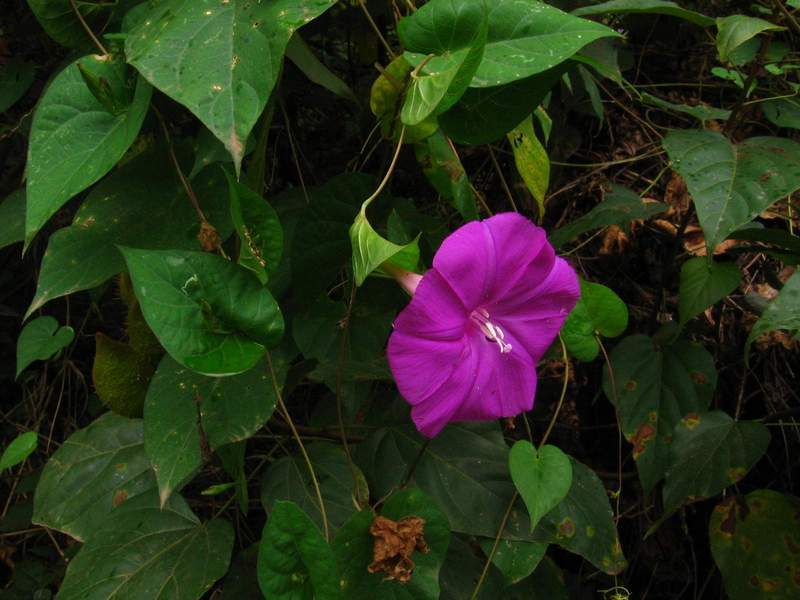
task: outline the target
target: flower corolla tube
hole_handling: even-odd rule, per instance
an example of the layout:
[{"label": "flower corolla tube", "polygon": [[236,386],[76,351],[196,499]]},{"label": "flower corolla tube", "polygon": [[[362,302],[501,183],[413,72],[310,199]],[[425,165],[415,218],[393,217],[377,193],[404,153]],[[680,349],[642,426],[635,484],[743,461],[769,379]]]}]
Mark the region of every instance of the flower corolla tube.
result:
[{"label": "flower corolla tube", "polygon": [[422,276],[406,272],[394,275],[413,297],[395,320],[387,351],[389,364],[400,393],[412,407],[411,416],[417,428],[424,436],[433,437],[447,424],[454,421],[482,421],[515,416],[532,408],[537,384],[536,365],[553,341],[581,294],[577,275],[566,261],[556,256],[542,229],[517,213],[502,213],[482,221],[473,221],[461,227],[445,239],[434,258],[432,267]]}]

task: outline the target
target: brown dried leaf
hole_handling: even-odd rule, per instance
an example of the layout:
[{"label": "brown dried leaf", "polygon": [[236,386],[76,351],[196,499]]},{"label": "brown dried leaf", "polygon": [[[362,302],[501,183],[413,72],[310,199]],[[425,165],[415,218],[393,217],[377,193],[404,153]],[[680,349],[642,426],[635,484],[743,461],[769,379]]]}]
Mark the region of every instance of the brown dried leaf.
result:
[{"label": "brown dried leaf", "polygon": [[373,553],[373,562],[367,567],[370,573],[382,572],[386,574],[383,580],[394,580],[404,583],[408,582],[411,578],[415,565],[411,557],[415,551],[427,554],[430,550],[424,538],[424,530],[425,520],[415,516],[405,517],[397,521],[380,516],[376,516],[369,529],[371,535],[375,537]]},{"label": "brown dried leaf", "polygon": [[[683,244],[686,251],[695,256],[707,256],[707,251],[704,234],[701,228],[697,225],[691,224],[686,227],[683,238]],[[737,240],[725,240],[717,245],[714,250],[714,255],[719,255],[724,253],[729,249],[733,247],[737,244]]]},{"label": "brown dried leaf", "polygon": [[608,255],[621,254],[624,250],[628,243],[628,236],[621,228],[615,225],[611,225],[606,230],[603,239],[601,247],[599,250],[599,255]]},{"label": "brown dried leaf", "polygon": [[682,177],[673,171],[671,178],[665,187],[664,201],[670,208],[668,212],[669,216],[678,215],[682,215],[688,208],[690,204],[690,199],[687,186]]},{"label": "brown dried leaf", "polygon": [[201,224],[200,230],[198,234],[198,238],[204,251],[209,252],[215,251],[221,244],[221,239],[217,231],[212,224],[207,221],[203,221]]}]

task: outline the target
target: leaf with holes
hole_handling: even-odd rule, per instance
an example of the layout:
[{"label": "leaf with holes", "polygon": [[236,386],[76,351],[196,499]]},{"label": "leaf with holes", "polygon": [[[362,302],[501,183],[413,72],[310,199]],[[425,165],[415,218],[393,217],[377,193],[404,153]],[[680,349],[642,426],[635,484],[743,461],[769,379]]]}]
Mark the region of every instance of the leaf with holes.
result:
[{"label": "leaf with holes", "polygon": [[771,490],[758,489],[743,497],[731,495],[715,507],[709,522],[709,537],[712,556],[721,573],[726,592],[731,600],[781,600],[795,598],[800,594],[800,526],[800,500],[794,496],[782,494]]},{"label": "leaf with holes", "polygon": [[107,413],[88,426],[72,434],[52,456],[45,466],[35,492],[32,522],[63,532],[84,542],[96,531],[98,523],[116,507],[130,499],[155,489],[156,483],[150,463],[144,451],[142,421]]},{"label": "leaf with holes", "polygon": [[746,362],[749,358],[749,350],[752,342],[761,335],[771,331],[786,330],[795,336],[800,335],[800,272],[795,272],[787,281],[776,298],[772,301],[752,328],[745,345],[745,354]]},{"label": "leaf with holes", "polygon": [[[61,71],[48,86],[36,109],[31,127],[27,168],[27,204],[25,245],[29,245],[34,236],[58,209],[71,198],[101,178],[116,164],[137,136],[149,106],[151,87],[128,67],[120,57],[87,56],[76,60]],[[111,91],[126,108],[117,115],[110,113],[87,86],[78,65],[108,84]]]},{"label": "leaf with holes", "polygon": [[557,446],[545,445],[537,450],[529,441],[519,440],[512,447],[509,457],[509,467],[512,479],[526,506],[531,520],[531,531],[535,528],[541,518],[561,502],[570,489],[572,481],[572,466],[568,457]]},{"label": "leaf with holes", "polygon": [[367,567],[373,562],[375,537],[370,534],[370,527],[375,517],[371,510],[364,510],[356,514],[340,529],[332,545],[341,573],[341,589],[347,600],[380,600],[384,598],[407,598],[411,600],[435,600],[440,597],[439,572],[448,550],[450,539],[450,528],[446,517],[431,499],[417,488],[409,488],[395,493],[385,502],[380,515],[395,522],[407,517],[418,517],[424,520],[423,536],[429,550],[425,553],[415,550],[411,556],[414,566],[412,577],[407,583],[385,579],[386,572],[370,573]]},{"label": "leaf with holes", "polygon": [[492,87],[502,85],[541,73],[556,66],[570,58],[584,46],[595,40],[605,37],[621,37],[617,32],[599,23],[576,17],[537,0],[493,0],[489,5],[488,34],[483,58],[471,83],[470,87]]},{"label": "leaf with holes", "polygon": [[[92,190],[79,208],[71,225],[57,231],[49,238],[47,250],[42,260],[36,292],[28,311],[28,315],[53,299],[98,286],[114,275],[125,270],[125,262],[116,245],[128,245],[139,248],[201,250],[196,214],[186,193],[170,163],[165,148],[140,155],[115,170]],[[201,173],[191,184],[203,212],[224,240],[232,230],[223,174],[214,169]]]},{"label": "leaf with holes", "polygon": [[741,480],[765,453],[771,438],[768,428],[763,424],[756,421],[735,421],[723,410],[704,413],[690,413],[684,416],[675,428],[673,440],[669,452],[669,461],[663,490],[664,512],[670,514],[686,502],[712,497]]},{"label": "leaf with holes", "polygon": [[624,332],[628,324],[628,309],[624,302],[608,287],[580,279],[581,297],[569,315],[562,329],[561,334],[569,353],[581,361],[588,362],[594,360],[599,353],[600,347],[596,336],[617,337]]},{"label": "leaf with holes", "polygon": [[334,600],[341,597],[338,569],[333,552],[312,520],[295,503],[279,501],[275,505],[263,532],[259,548],[257,574],[260,588],[266,598],[281,600],[300,598],[322,598]]},{"label": "leaf with holes", "polygon": [[679,304],[680,324],[685,324],[691,319],[715,304],[736,289],[741,279],[741,272],[735,263],[722,263],[706,257],[695,257],[685,262],[681,269],[680,277]]},{"label": "leaf with holes", "polygon": [[[241,374],[229,377],[206,377],[182,366],[169,356],[165,356],[159,365],[147,391],[144,410],[145,450],[155,469],[162,504],[175,491],[180,489],[200,468],[203,462],[202,450],[205,443],[210,450],[215,450],[226,444],[248,439],[264,425],[272,414],[276,403],[275,389],[269,369],[262,363]],[[286,370],[286,362],[278,352],[272,352],[271,358],[279,390],[282,386]]]},{"label": "leaf with holes", "polygon": [[[334,531],[340,527],[357,511],[355,500],[364,502],[370,497],[366,481],[358,466],[349,464],[347,455],[340,446],[324,442],[314,442],[306,446],[322,495],[329,524]],[[321,529],[323,525],[319,504],[308,467],[302,455],[284,456],[272,463],[266,471],[261,481],[261,502],[268,514],[272,511],[273,504],[278,501],[291,501],[298,505],[315,523]]]},{"label": "leaf with holes", "polygon": [[144,598],[167,597],[176,600],[192,600],[200,597],[227,571],[234,542],[234,531],[227,521],[216,519],[202,524],[183,499],[175,495],[162,510],[156,493],[152,492],[128,501],[101,521],[94,523],[92,533],[84,545],[69,563],[58,597],[64,600],[97,600],[111,598]]},{"label": "leaf with holes", "polygon": [[75,335],[74,330],[68,326],[59,327],[58,321],[54,318],[49,316],[42,316],[27,323],[21,332],[17,341],[17,359],[16,378],[32,363],[38,360],[48,360],[73,341]]},{"label": "leaf with holes", "polygon": [[398,23],[398,36],[406,50],[404,57],[414,68],[401,112],[401,119],[404,124],[411,126],[417,125],[430,116],[443,112],[449,108],[459,99],[470,83],[483,55],[487,30],[486,4],[481,0],[431,0]]},{"label": "leaf with holes", "polygon": [[238,173],[245,148],[245,141],[263,110],[278,78],[285,50],[292,33],[324,12],[334,4],[334,0],[276,0],[264,3],[247,0],[167,0],[163,2],[148,5],[147,11],[127,36],[125,51],[127,59],[154,86],[188,108],[221,140],[232,156]]},{"label": "leaf with holes", "polygon": [[283,333],[283,319],[276,301],[249,271],[217,256],[206,253],[171,250],[162,251],[120,248],[128,266],[135,293],[146,321],[164,348],[176,361],[200,373],[211,375],[231,375],[249,370],[264,354],[267,348],[277,344]]},{"label": "leaf with holes", "polygon": [[517,170],[537,203],[540,223],[544,217],[545,213],[545,199],[550,177],[550,161],[546,150],[539,140],[534,130],[532,118],[530,116],[506,135],[511,145]]},{"label": "leaf with holes", "polygon": [[675,427],[685,414],[704,412],[710,403],[717,379],[713,357],[701,346],[682,340],[667,346],[661,346],[652,338],[642,335],[633,335],[622,340],[610,354],[613,379],[606,368],[603,372],[603,389],[607,397],[616,406],[622,432],[633,447],[633,455],[644,491],[649,492],[664,476],[668,463],[669,448]]},{"label": "leaf with holes", "polygon": [[754,137],[734,146],[720,133],[707,130],[674,130],[669,132],[662,142],[672,162],[672,166],[685,180],[695,205],[708,247],[711,251],[733,231],[746,224],[776,201],[800,188],[800,143],[788,139],[769,137]]}]

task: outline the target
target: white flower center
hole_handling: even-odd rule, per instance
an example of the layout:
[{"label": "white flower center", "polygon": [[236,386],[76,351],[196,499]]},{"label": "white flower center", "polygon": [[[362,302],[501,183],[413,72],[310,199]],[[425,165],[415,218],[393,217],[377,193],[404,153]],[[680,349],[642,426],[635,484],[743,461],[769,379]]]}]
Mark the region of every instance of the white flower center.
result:
[{"label": "white flower center", "polygon": [[504,332],[498,325],[490,320],[490,315],[486,309],[481,308],[472,312],[470,317],[478,326],[488,341],[494,342],[498,345],[500,352],[504,354],[512,352],[512,345],[504,341]]}]

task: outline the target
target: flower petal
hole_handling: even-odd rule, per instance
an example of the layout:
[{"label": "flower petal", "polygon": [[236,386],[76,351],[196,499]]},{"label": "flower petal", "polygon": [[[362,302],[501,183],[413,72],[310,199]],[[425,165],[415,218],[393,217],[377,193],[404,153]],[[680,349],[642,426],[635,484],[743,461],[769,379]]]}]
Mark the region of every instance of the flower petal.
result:
[{"label": "flower petal", "polygon": [[[535,365],[524,350],[514,348],[510,353],[501,353],[497,345],[480,336],[471,336],[470,340],[473,351],[478,358],[476,377],[467,395],[462,401],[452,417],[452,421],[465,420],[491,420],[503,417],[512,417],[531,409],[533,405],[537,380]],[[513,345],[517,341],[507,335],[506,340]]]},{"label": "flower petal", "polygon": [[511,295],[489,308],[492,315],[502,326],[505,332],[513,337],[514,343],[526,350],[534,364],[542,357],[558,333],[567,317],[579,299],[580,289],[577,275],[569,264],[561,258],[557,258],[550,273],[539,286],[533,286],[527,291],[520,289],[516,296]]},{"label": "flower petal", "polygon": [[422,277],[410,302],[393,323],[395,330],[417,337],[433,340],[458,340],[464,335],[464,326],[468,318],[469,313],[451,287],[436,270],[431,269]]},{"label": "flower petal", "polygon": [[433,268],[440,273],[460,298],[462,302],[470,311],[484,304],[489,299],[489,292],[494,283],[494,276],[496,261],[494,243],[484,222],[474,221],[461,227],[445,239],[433,258]]},{"label": "flower petal", "polygon": [[463,339],[454,341],[430,340],[405,333],[396,329],[390,336],[387,351],[387,356],[390,367],[400,392],[407,402],[413,406],[425,400],[446,383],[458,366],[467,342]]}]

